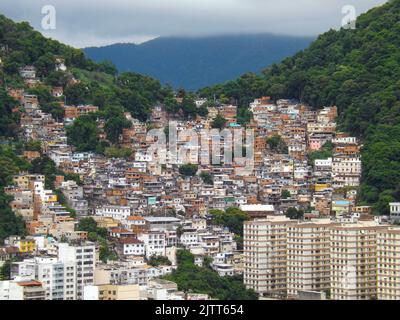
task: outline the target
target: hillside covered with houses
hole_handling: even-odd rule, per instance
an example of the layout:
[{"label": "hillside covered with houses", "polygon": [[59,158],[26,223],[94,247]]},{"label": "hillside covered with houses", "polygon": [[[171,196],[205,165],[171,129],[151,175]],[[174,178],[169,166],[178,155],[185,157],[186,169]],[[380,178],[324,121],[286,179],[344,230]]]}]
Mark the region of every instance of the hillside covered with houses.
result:
[{"label": "hillside covered with houses", "polygon": [[[399,273],[397,269],[389,270],[385,259],[400,246],[398,189],[397,124],[398,90],[392,63],[399,55],[386,33],[378,32],[400,16],[400,1],[394,1],[360,17],[357,31],[331,31],[323,35],[306,50],[266,70],[263,76],[246,75],[235,81],[194,93],[163,86],[156,80],[131,72],[118,74],[112,64],[94,62],[85,58],[82,52],[43,37],[26,23],[15,23],[0,15],[0,136],[0,300],[123,300],[227,300],[268,298],[299,299],[304,292],[315,292],[320,298],[347,299],[400,299],[400,293],[391,289],[394,280],[385,276],[387,272]],[[236,150],[226,142],[230,136],[243,138],[245,144]],[[377,83],[363,77],[371,71],[386,75]],[[382,43],[379,50],[364,39],[372,36]],[[380,69],[366,58],[373,53],[381,64]],[[175,129],[177,156],[171,152]],[[343,277],[355,282],[357,287],[347,287]],[[158,146],[164,133],[167,149]],[[395,44],[399,34],[390,33]],[[246,167],[250,157],[252,166]],[[192,140],[201,141],[201,147]]]}]

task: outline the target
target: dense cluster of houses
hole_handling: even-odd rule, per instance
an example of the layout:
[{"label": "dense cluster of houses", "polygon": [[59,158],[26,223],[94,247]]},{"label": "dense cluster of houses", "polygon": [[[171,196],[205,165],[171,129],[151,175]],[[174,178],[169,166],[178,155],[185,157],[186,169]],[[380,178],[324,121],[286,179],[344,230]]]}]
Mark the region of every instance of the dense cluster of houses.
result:
[{"label": "dense cluster of houses", "polygon": [[[38,98],[19,89],[8,88],[9,94],[20,102],[22,138],[26,141],[37,140],[41,142],[42,152],[51,158],[60,170],[79,176],[81,183],[56,176],[53,190],[47,188],[44,175],[21,172],[14,177],[14,183],[4,190],[13,197],[11,209],[25,220],[28,232],[26,238],[10,237],[0,252],[0,262],[19,255],[21,260],[12,264],[12,280],[0,282],[0,298],[27,297],[25,290],[34,290],[40,299],[184,299],[189,297],[178,291],[175,284],[157,278],[171,272],[176,266],[176,251],[183,247],[194,253],[195,265],[204,266],[205,257],[211,257],[211,266],[220,276],[242,274],[244,269],[243,252],[236,235],[223,226],[213,225],[209,210],[214,209],[225,210],[234,206],[247,213],[250,219],[282,216],[292,207],[304,213],[304,219],[327,218],[340,219],[370,212],[370,207],[356,207],[356,197],[361,175],[360,143],[357,139],[336,131],[337,108],[329,107],[316,111],[297,101],[281,99],[275,103],[268,96],[257,99],[248,106],[253,118],[245,127],[254,131],[254,166],[250,175],[236,175],[235,170],[240,164],[221,161],[218,165],[200,163],[198,149],[191,147],[184,135],[178,138],[177,145],[184,157],[177,163],[160,163],[156,155],[148,152],[151,145],[148,135],[149,123],[140,122],[126,112],[125,117],[133,124],[120,135],[120,145],[133,151],[129,158],[111,158],[90,152],[77,152],[67,142],[66,127],[81,115],[98,111],[97,105],[69,106],[59,103],[65,112],[64,121],[60,122],[41,110]],[[188,121],[174,119],[179,133],[189,129],[195,132],[211,128],[213,121],[218,114],[226,119],[225,128],[233,132],[244,127],[237,122],[238,107],[233,105],[208,106],[208,115]],[[79,219],[91,216],[99,227],[107,230],[108,248],[118,256],[116,261],[100,262],[99,257],[99,244],[88,241],[88,232],[76,230]],[[153,108],[149,122],[154,128],[166,128],[171,117],[160,104]],[[188,162],[198,163],[198,173],[207,172],[213,179],[206,183],[199,175],[185,176],[179,174],[179,166]],[[33,66],[20,69],[21,76],[31,85],[38,81]],[[268,138],[279,136],[285,148],[278,152],[269,145]],[[329,149],[330,156],[310,162],[309,153]],[[170,264],[154,266],[148,264],[151,259],[158,256],[168,257]],[[24,155],[30,161],[41,156],[38,151],[26,151]],[[54,87],[53,96],[62,97],[62,88]],[[194,103],[200,108],[208,100],[200,99]],[[67,68],[60,59],[57,65],[63,72]],[[191,299],[204,299],[208,296],[192,294]],[[53,286],[58,277],[63,280],[61,287]],[[102,132],[100,139],[107,139],[106,134]],[[106,296],[105,292],[112,292],[114,296]]]}]

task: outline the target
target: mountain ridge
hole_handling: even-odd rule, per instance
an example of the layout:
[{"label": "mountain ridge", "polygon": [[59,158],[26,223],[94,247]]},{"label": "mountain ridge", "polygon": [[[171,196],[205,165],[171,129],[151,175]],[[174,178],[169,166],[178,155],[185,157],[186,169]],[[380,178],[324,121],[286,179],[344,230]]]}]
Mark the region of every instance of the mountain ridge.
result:
[{"label": "mountain ridge", "polygon": [[89,47],[83,49],[87,57],[96,61],[109,60],[115,64],[119,71],[133,71],[159,79],[162,83],[169,84],[176,88],[182,87],[188,90],[196,90],[206,86],[224,82],[234,78],[245,72],[258,72],[269,65],[295,53],[309,45],[314,37],[299,37],[269,34],[248,34],[246,35],[222,35],[193,37],[179,36],[159,37],[140,44],[119,43],[101,47]]}]

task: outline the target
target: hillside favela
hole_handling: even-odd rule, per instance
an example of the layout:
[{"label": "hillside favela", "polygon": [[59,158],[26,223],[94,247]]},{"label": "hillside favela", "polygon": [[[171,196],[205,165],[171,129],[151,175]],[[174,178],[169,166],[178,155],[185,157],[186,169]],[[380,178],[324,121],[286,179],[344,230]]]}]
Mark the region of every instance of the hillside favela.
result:
[{"label": "hillside favela", "polygon": [[[250,41],[239,29],[228,29],[235,37],[207,30],[199,38],[196,11],[206,10],[197,1],[171,1],[170,11],[160,5],[160,15],[166,19],[169,13],[180,28],[186,28],[178,13],[187,9],[192,20],[182,34],[154,19],[152,25],[125,16],[142,5],[158,1],[116,1],[113,8],[92,8],[99,26],[77,29],[84,15],[71,18],[71,13],[81,10],[77,1],[56,1],[50,6],[37,1],[5,1],[0,4],[0,300],[211,300],[220,305],[239,300],[261,300],[266,305],[273,300],[400,300],[400,1],[359,1],[351,5],[338,0],[327,6],[315,0],[315,14],[325,15],[311,23],[300,3],[281,1],[299,9],[295,16],[289,9],[283,32],[255,22]],[[156,60],[132,58],[143,67],[138,71],[129,67],[129,56],[119,56],[120,44],[108,51],[105,46],[129,42],[124,33],[128,28],[131,35],[150,36],[132,47],[142,47],[151,42],[158,55],[148,53]],[[231,9],[210,18],[210,29],[224,30],[222,14],[235,15],[234,0]],[[230,46],[219,59],[209,43],[220,42]],[[191,48],[191,41],[196,41],[196,52],[177,60],[177,52]],[[280,20],[286,17],[274,4],[278,1],[265,1]],[[258,19],[257,7],[266,5],[250,1],[254,20]],[[149,28],[141,35],[133,20]],[[230,55],[231,50],[246,56],[243,61]],[[243,313],[239,303],[230,312]],[[110,29],[102,35],[102,21]],[[127,27],[112,28],[115,21]],[[158,7],[148,7],[152,15]],[[121,8],[121,18],[114,13]]]}]

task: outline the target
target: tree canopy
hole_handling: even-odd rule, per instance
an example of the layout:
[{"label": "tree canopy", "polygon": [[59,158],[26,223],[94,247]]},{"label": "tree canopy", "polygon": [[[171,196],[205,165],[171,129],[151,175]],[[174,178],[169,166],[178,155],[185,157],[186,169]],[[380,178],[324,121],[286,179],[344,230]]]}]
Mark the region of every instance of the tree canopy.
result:
[{"label": "tree canopy", "polygon": [[232,207],[225,211],[214,209],[212,209],[208,212],[211,216],[211,223],[215,225],[220,225],[229,228],[230,231],[240,236],[243,236],[243,222],[249,219],[249,215],[245,212],[238,208]]},{"label": "tree canopy", "polygon": [[196,175],[196,174],[198,170],[198,165],[194,164],[184,164],[179,167],[179,173],[184,176],[188,177]]},{"label": "tree canopy", "polygon": [[199,267],[194,264],[194,255],[186,250],[179,250],[177,253],[178,268],[168,275],[163,278],[172,281],[178,283],[178,289],[187,292],[204,293],[209,295],[213,298],[224,300],[257,300],[257,294],[252,290],[246,289],[241,276],[229,276],[221,277],[214,271],[206,267]]}]

